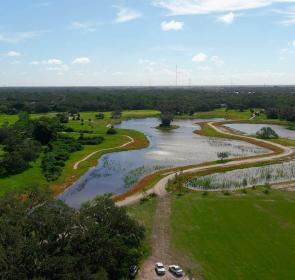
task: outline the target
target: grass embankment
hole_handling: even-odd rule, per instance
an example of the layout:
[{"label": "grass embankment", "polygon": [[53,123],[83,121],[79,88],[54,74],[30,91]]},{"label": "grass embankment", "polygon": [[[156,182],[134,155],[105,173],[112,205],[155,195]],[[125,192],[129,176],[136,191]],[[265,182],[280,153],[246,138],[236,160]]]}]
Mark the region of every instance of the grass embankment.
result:
[{"label": "grass embankment", "polygon": [[[70,121],[66,126],[74,129],[75,131],[86,130],[92,131],[91,136],[102,136],[106,139],[101,145],[86,145],[83,150],[71,154],[70,158],[67,162],[61,175],[56,182],[47,182],[42,174],[41,165],[42,153],[37,161],[31,164],[31,168],[20,174],[4,178],[0,178],[0,196],[9,191],[14,190],[18,191],[27,190],[35,186],[51,187],[56,195],[61,192],[67,187],[85,173],[92,166],[97,165],[97,159],[107,152],[102,152],[97,154],[88,160],[82,163],[77,170],[73,170],[73,165],[78,161],[95,151],[119,146],[129,141],[124,135],[132,137],[135,141],[127,147],[110,151],[111,152],[116,152],[124,150],[137,149],[143,148],[148,146],[148,141],[144,134],[133,130],[128,130],[118,129],[118,134],[114,135],[108,135],[106,125],[112,123],[120,121],[111,119],[111,113],[105,113],[105,119],[101,120],[96,120],[95,116],[96,112],[81,112],[81,119],[85,119],[83,126],[80,121]],[[143,115],[141,116],[139,111],[129,111],[123,112],[122,119],[132,117],[140,117],[155,116],[156,111],[143,111]],[[0,115],[0,125],[7,121],[12,124],[18,119],[17,116]],[[79,133],[75,132],[72,136],[77,138]],[[42,115],[32,115],[32,118],[40,117]],[[54,112],[47,115],[55,116]]]},{"label": "grass embankment", "polygon": [[[283,152],[284,151],[280,148],[274,145],[273,146],[271,142],[263,142],[251,137],[244,137],[246,136],[235,134],[237,135],[230,135],[222,133],[218,131],[217,131],[213,128],[206,122],[204,123],[199,123],[201,130],[196,130],[195,133],[203,136],[214,137],[219,137],[229,139],[242,141],[250,143],[261,147],[273,151],[273,154],[278,154]],[[213,124],[217,127],[222,127],[223,123],[224,124],[229,122],[219,122]],[[249,158],[255,158],[260,157],[263,155],[258,155],[260,156],[248,157]]]},{"label": "grass embankment", "polygon": [[[122,194],[118,195],[114,197],[114,201],[116,202],[124,200],[127,197],[132,195],[146,190],[152,187],[162,178],[167,174],[173,172],[178,172],[193,168],[208,166],[209,167],[216,164],[225,162],[215,161],[200,164],[173,168],[159,171],[153,174],[146,176],[138,182],[135,186],[131,188],[126,192]],[[232,135],[232,136],[218,132],[210,126],[209,126],[207,122],[199,123],[201,130],[196,130],[195,133],[201,135],[209,137],[218,137],[236,140],[245,141],[272,151],[274,156],[284,151],[280,148],[275,146],[270,143],[265,143],[258,140],[254,138],[249,138],[245,139],[245,137],[238,135]],[[215,173],[229,171],[239,169],[264,166],[282,162],[287,159],[283,158],[282,159],[278,159],[261,162],[254,163],[240,164],[239,166],[225,167],[219,167],[211,168],[208,170],[183,175],[187,181],[188,180],[196,176],[203,176]],[[257,156],[252,156],[241,158],[228,159],[226,162],[232,162],[242,160],[252,159],[259,158],[266,155],[255,155]],[[287,141],[289,139],[277,139],[273,141],[283,145],[285,145],[287,142],[291,144],[293,140]],[[217,125],[221,126],[224,122],[221,122]]]},{"label": "grass embankment", "polygon": [[153,223],[156,207],[157,199],[155,198],[151,198],[146,201],[142,203],[138,203],[127,208],[127,211],[131,217],[135,218],[140,224],[144,226],[145,230],[145,237],[143,245],[143,253],[142,260],[146,259],[151,253],[151,245],[152,229]]},{"label": "grass embankment", "polygon": [[289,192],[282,192],[271,190],[267,196],[259,189],[254,191],[250,191],[246,194],[235,194],[228,196],[218,193],[211,193],[204,197],[201,193],[188,193],[178,199],[175,195],[172,199],[171,230],[171,244],[175,255],[179,257],[178,262],[185,267],[189,266],[183,262],[182,254],[190,256],[194,262],[198,263],[201,269],[193,271],[195,275],[201,275],[206,279],[216,280],[271,279],[293,279],[294,275],[295,243],[295,193]]},{"label": "grass embankment", "polygon": [[[219,109],[217,109],[213,111],[205,112],[199,112],[194,114],[195,117],[197,118],[206,119],[217,118],[221,118],[235,120],[249,120],[252,116],[252,112],[249,110],[242,111],[242,112],[238,110],[227,110],[223,108]],[[265,116],[264,114],[260,114],[262,115],[256,118],[265,118]]]}]

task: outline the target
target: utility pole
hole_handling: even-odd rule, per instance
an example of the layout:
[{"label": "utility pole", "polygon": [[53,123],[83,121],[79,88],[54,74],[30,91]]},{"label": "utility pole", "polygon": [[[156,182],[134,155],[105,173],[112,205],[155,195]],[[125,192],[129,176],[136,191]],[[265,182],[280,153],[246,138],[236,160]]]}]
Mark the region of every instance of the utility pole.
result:
[{"label": "utility pole", "polygon": [[176,65],[176,88],[178,85],[178,65]]}]

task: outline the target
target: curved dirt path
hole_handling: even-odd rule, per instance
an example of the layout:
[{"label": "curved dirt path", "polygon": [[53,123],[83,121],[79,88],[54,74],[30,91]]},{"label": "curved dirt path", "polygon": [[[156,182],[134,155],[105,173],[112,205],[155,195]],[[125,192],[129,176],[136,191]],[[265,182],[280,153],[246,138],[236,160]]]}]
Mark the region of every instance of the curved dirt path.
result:
[{"label": "curved dirt path", "polygon": [[126,143],[120,146],[110,148],[102,149],[95,151],[88,155],[86,157],[79,161],[74,164],[73,169],[76,170],[78,169],[80,164],[85,161],[87,160],[96,154],[103,151],[109,151],[122,148],[127,146],[135,142],[135,140],[131,137],[127,135],[122,135],[125,137],[129,139],[130,140]]},{"label": "curved dirt path", "polygon": [[[152,238],[152,253],[144,263],[142,268],[139,273],[138,280],[177,279],[168,272],[168,266],[176,261],[171,255],[170,246],[169,248],[170,243],[169,222],[171,210],[171,203],[169,195],[166,190],[166,186],[169,180],[174,178],[176,174],[181,172],[172,172],[166,176],[156,183],[153,188],[149,189],[145,194],[141,193],[138,193],[126,198],[122,201],[115,203],[119,206],[124,206],[138,202],[146,195],[154,193],[159,197],[157,202],[156,211],[153,223]],[[245,163],[254,163],[266,161],[288,156],[293,154],[294,150],[276,143],[271,143],[275,147],[279,148],[283,151],[277,155],[271,152],[265,154],[258,157],[239,160],[222,164],[217,164],[209,166],[205,166],[192,168],[182,171],[182,173],[190,173],[207,170],[218,167],[238,166]],[[154,267],[156,262],[163,262],[167,271],[165,277],[159,277],[155,274]],[[209,126],[215,130],[225,135],[232,136],[236,136],[236,134],[223,130],[213,124],[215,123],[208,123]],[[192,263],[190,259],[182,255],[180,258],[176,256],[179,261],[187,260],[187,263]],[[241,141],[243,139],[246,141],[253,138],[246,136],[240,136]],[[260,142],[269,144],[270,142],[263,140],[257,140]],[[183,277],[182,280],[188,280],[188,277]],[[198,276],[198,278],[191,278],[194,279],[203,279]]]},{"label": "curved dirt path", "polygon": [[[182,173],[194,173],[202,171],[205,171],[213,169],[217,167],[231,167],[238,166],[243,164],[256,163],[264,162],[285,157],[292,155],[295,151],[291,148],[275,143],[260,139],[254,139],[259,142],[264,143],[271,144],[276,147],[281,149],[283,153],[275,154],[272,152],[267,153],[259,157],[243,159],[229,162],[221,164],[216,164],[208,166],[204,166],[187,169],[182,171]],[[165,196],[167,192],[165,188],[169,180],[175,178],[173,177],[181,172],[172,172],[166,176],[156,183],[154,187],[146,191],[145,194],[141,193],[137,193],[128,197],[123,200],[116,203],[119,206],[126,206],[137,202],[145,196],[143,195],[148,195],[154,193],[161,197]],[[213,124],[211,121],[208,125],[215,130],[225,135],[232,136],[238,136],[236,134],[223,130]],[[238,135],[241,140],[253,140],[253,138],[246,136]]]}]

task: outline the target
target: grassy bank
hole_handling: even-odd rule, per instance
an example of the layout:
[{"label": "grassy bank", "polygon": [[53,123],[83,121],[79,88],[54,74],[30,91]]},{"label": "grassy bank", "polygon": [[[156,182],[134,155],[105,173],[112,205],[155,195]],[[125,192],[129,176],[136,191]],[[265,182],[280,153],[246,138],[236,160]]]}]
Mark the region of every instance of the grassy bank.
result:
[{"label": "grassy bank", "polygon": [[[65,126],[73,128],[76,131],[84,130],[85,131],[91,131],[91,136],[102,136],[106,139],[101,145],[86,145],[83,150],[71,154],[70,158],[67,162],[60,177],[55,182],[47,182],[42,174],[41,166],[42,154],[40,156],[37,161],[31,164],[31,168],[20,174],[4,178],[0,178],[0,196],[9,191],[13,190],[20,191],[29,189],[35,186],[51,187],[56,195],[61,192],[73,182],[77,180],[82,175],[92,166],[97,165],[97,159],[107,152],[102,152],[97,154],[88,160],[82,163],[77,170],[73,170],[73,165],[78,161],[95,151],[119,146],[129,141],[124,135],[132,137],[135,141],[130,145],[121,149],[112,150],[111,152],[116,152],[124,150],[137,149],[143,148],[148,146],[148,141],[144,134],[133,130],[129,130],[117,129],[118,133],[114,135],[108,135],[106,125],[112,123],[120,121],[111,119],[111,113],[105,113],[105,119],[101,120],[97,120],[95,116],[96,112],[81,112],[81,119],[84,119],[84,125],[79,121],[71,121]],[[140,117],[155,116],[156,111],[142,111],[142,116],[140,111],[128,111],[123,113],[121,120],[131,117]],[[0,124],[6,122],[12,123],[17,120],[17,116],[0,115]],[[42,115],[32,115],[32,118],[37,118]],[[76,137],[79,133],[76,132],[71,136]],[[47,115],[54,116],[55,114],[51,113]]]},{"label": "grassy bank", "polygon": [[145,230],[145,236],[143,250],[143,260],[147,258],[151,253],[151,245],[152,229],[153,223],[156,207],[157,199],[155,198],[151,198],[143,203],[139,203],[128,207],[127,211],[131,217],[135,218],[140,224],[144,226]]},{"label": "grassy bank", "polygon": [[295,193],[289,192],[281,192],[272,190],[269,195],[265,195],[260,189],[243,195],[239,194],[228,196],[216,193],[203,196],[199,193],[186,194],[180,198],[173,197],[172,202],[171,231],[171,242],[173,249],[179,257],[179,262],[185,267],[187,266],[178,252],[183,252],[200,265],[200,270],[193,272],[197,275],[202,274],[205,279],[219,280],[254,279],[292,279],[294,275],[295,243]]},{"label": "grassy bank", "polygon": [[[194,114],[195,117],[197,118],[206,119],[217,118],[221,118],[235,120],[249,120],[252,116],[252,114],[250,110],[241,111],[237,110],[227,110],[223,108],[219,109],[217,109],[213,111],[205,112],[199,112]],[[264,119],[265,117],[265,115],[263,113],[259,118]]]}]

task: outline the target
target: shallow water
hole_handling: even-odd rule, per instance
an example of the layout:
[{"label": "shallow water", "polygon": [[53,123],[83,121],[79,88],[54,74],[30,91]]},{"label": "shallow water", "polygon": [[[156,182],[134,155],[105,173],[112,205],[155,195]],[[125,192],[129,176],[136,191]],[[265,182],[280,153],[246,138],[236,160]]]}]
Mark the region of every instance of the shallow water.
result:
[{"label": "shallow water", "polygon": [[295,139],[295,131],[287,129],[287,127],[282,126],[278,125],[260,124],[226,124],[225,126],[242,132],[249,135],[255,135],[257,131],[258,131],[264,127],[271,127],[280,137],[284,138]]},{"label": "shallow water", "polygon": [[278,183],[291,181],[295,180],[295,161],[291,161],[278,164],[270,165],[271,166],[255,167],[231,171],[218,173],[192,179],[187,184],[188,187],[193,188],[200,190],[230,190],[241,189],[246,187],[250,187],[256,185],[263,185],[267,183]]},{"label": "shallow water", "polygon": [[91,169],[59,197],[71,206],[77,207],[82,203],[99,195],[106,193],[112,193],[117,194],[125,192],[127,189],[133,186],[144,176],[160,169],[171,167],[197,164],[210,161],[217,160],[217,153],[221,151],[230,153],[230,157],[237,157],[254,155],[260,153],[266,152],[266,150],[244,142],[238,141],[215,138],[209,138],[194,134],[193,131],[201,128],[194,123],[205,120],[196,120],[174,121],[181,128],[168,132],[163,132],[154,128],[159,124],[159,120],[152,118],[123,121],[118,127],[128,129],[134,129],[145,133],[149,139],[151,145],[147,148],[142,150],[128,151],[104,155],[99,161],[98,165]]}]

